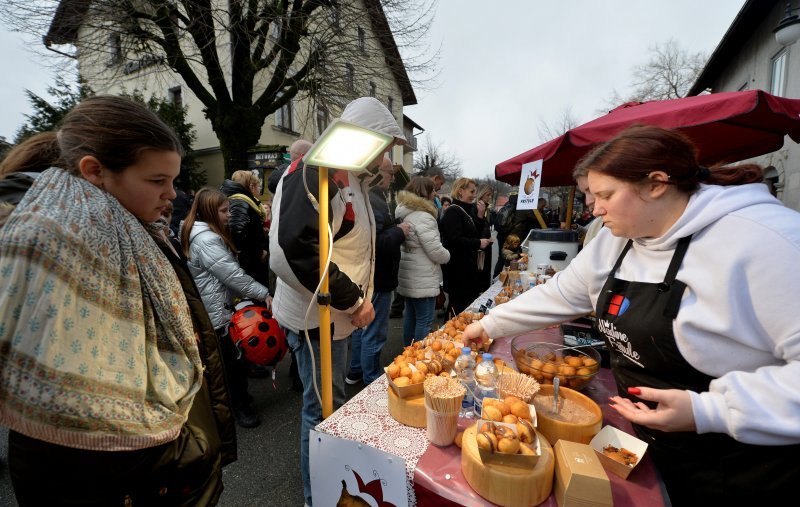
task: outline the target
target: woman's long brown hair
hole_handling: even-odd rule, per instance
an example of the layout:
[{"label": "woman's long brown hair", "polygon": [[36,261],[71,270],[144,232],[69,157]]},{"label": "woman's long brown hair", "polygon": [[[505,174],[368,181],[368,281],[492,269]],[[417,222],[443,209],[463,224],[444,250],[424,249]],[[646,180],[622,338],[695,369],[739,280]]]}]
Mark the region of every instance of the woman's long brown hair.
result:
[{"label": "woman's long brown hair", "polygon": [[223,193],[218,190],[209,188],[203,188],[196,194],[191,208],[181,227],[180,235],[181,241],[181,246],[187,259],[190,258],[190,236],[192,228],[195,222],[205,222],[213,232],[219,235],[230,250],[234,253],[238,252],[232,240],[229,230],[220,222],[218,210],[225,202],[227,198]]}]

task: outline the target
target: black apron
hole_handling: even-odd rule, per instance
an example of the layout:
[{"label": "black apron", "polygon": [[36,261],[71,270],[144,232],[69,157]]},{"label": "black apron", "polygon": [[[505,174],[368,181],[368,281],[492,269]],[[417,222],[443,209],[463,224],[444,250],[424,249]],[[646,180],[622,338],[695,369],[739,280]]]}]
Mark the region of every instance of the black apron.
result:
[{"label": "black apron", "polygon": [[[673,322],[678,313],[686,284],[675,278],[691,240],[691,236],[680,239],[662,283],[631,282],[615,278],[615,274],[632,245],[630,240],[619,256],[598,298],[596,310],[598,328],[610,352],[611,367],[621,396],[642,401],[627,394],[628,387],[644,386],[660,389],[678,389],[706,393],[713,378],[697,370],[685,360],[678,349],[673,330]],[[634,424],[638,437],[649,444],[648,450],[664,480],[673,505],[754,505],[767,505],[779,498],[792,498],[796,487],[800,482],[800,445],[784,446],[758,446],[741,443],[722,433],[662,432]]]}]

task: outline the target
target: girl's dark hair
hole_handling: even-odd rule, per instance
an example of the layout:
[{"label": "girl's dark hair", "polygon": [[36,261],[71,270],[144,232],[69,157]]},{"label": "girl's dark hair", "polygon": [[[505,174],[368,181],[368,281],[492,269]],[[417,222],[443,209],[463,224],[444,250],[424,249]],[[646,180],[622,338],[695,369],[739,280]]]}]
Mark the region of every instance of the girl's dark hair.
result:
[{"label": "girl's dark hair", "polygon": [[50,167],[60,165],[60,150],[58,144],[56,132],[45,132],[34,135],[11,149],[0,163],[0,179],[10,172],[42,172]]},{"label": "girl's dark hair", "polygon": [[658,127],[637,125],[627,128],[611,140],[600,145],[581,159],[573,172],[574,177],[584,176],[594,171],[625,181],[636,183],[643,181],[654,171],[664,171],[669,177],[668,184],[673,184],[680,190],[690,194],[698,190],[700,182],[719,185],[739,185],[763,181],[763,169],[756,164],[728,165],[719,165],[709,168],[701,167],[697,161],[697,148],[686,136],[675,130],[669,130]]},{"label": "girl's dark hair", "polygon": [[425,199],[428,199],[435,186],[432,178],[425,176],[413,176],[404,189],[409,192]]},{"label": "girl's dark hair", "polygon": [[220,222],[218,210],[228,199],[221,191],[211,188],[203,188],[197,192],[194,198],[192,206],[181,226],[180,236],[182,249],[187,258],[190,258],[190,236],[193,225],[196,221],[205,222],[213,232],[219,235],[227,246],[234,254],[238,253],[228,229]]},{"label": "girl's dark hair", "polygon": [[446,202],[450,204],[452,204],[452,198],[448,196],[445,195],[440,197],[440,201],[443,203]]},{"label": "girl's dark hair", "polygon": [[10,160],[11,152],[3,162],[2,173],[29,170],[25,167],[43,167],[59,166],[75,175],[80,175],[79,162],[85,156],[95,156],[103,166],[114,172],[120,172],[137,162],[142,152],[148,150],[177,152],[182,158],[184,153],[180,141],[172,130],[154,113],[138,102],[122,97],[107,95],[90,97],[83,100],[65,116],[57,133],[51,132],[32,137],[17,147],[20,155]]}]

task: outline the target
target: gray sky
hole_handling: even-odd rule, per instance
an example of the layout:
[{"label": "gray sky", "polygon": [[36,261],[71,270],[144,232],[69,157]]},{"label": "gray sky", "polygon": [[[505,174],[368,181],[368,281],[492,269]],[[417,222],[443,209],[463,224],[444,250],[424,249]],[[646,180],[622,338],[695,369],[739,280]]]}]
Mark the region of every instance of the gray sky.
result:
[{"label": "gray sky", "polygon": [[472,177],[492,175],[496,164],[540,144],[537,128],[540,119],[556,125],[567,107],[571,107],[573,116],[581,123],[594,119],[616,89],[623,96],[629,92],[632,68],[648,60],[650,46],[674,38],[681,47],[692,52],[702,51],[711,54],[743,4],[744,0],[502,0],[497,2],[441,0],[430,40],[442,43],[440,86],[433,91],[417,91],[418,105],[405,108],[405,113],[426,130],[417,140],[424,141],[426,135],[460,159],[464,175]]},{"label": "gray sky", "polygon": [[[439,86],[432,90],[417,90],[418,105],[405,108],[405,113],[426,130],[419,140],[422,145],[426,135],[461,161],[464,175],[478,177],[493,174],[494,165],[541,143],[537,130],[540,120],[555,125],[569,106],[579,123],[595,119],[615,90],[624,96],[629,92],[633,66],[647,62],[651,46],[674,38],[684,50],[712,53],[745,0],[498,0],[494,2],[471,0],[440,0],[430,39],[431,45],[442,45]],[[0,86],[0,135],[10,140],[30,110],[23,91],[27,88],[42,96],[53,81],[54,72],[36,63],[38,57],[25,48],[42,44],[5,31],[0,32],[0,67],[5,71]]]}]

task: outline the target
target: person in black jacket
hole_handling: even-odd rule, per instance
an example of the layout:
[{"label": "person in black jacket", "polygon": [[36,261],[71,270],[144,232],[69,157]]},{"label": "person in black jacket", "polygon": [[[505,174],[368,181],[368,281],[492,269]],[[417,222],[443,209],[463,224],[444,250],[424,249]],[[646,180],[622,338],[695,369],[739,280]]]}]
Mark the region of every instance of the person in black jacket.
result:
[{"label": "person in black jacket", "polygon": [[291,165],[296,164],[297,160],[302,158],[312,146],[312,143],[304,139],[297,139],[289,148],[290,162],[282,164],[274,169],[268,178],[267,183],[267,187],[270,193],[275,194],[278,183],[284,173]]},{"label": "person in black jacket", "polygon": [[260,195],[260,181],[251,171],[241,170],[233,173],[231,179],[223,182],[220,189],[230,200],[230,213],[229,226],[235,245],[239,252],[239,264],[246,273],[264,286],[268,286],[268,240],[263,227],[266,216],[265,211],[256,195]]},{"label": "person in black jacket", "polygon": [[477,187],[475,181],[468,178],[460,178],[453,183],[451,195],[453,203],[440,219],[439,227],[443,245],[451,254],[450,261],[443,266],[444,288],[449,297],[447,314],[452,317],[465,310],[480,294],[480,286],[478,260],[478,251],[484,249],[491,244],[492,239],[479,237],[484,225],[485,206],[481,209],[473,203],[476,198]]},{"label": "person in black jacket", "polygon": [[374,181],[378,184],[370,190],[369,197],[375,219],[376,249],[374,279],[374,290],[372,301],[375,312],[375,319],[365,328],[354,331],[351,338],[351,359],[348,373],[345,380],[348,384],[355,384],[363,380],[364,384],[369,384],[383,373],[380,363],[381,352],[388,336],[389,313],[393,292],[398,284],[398,274],[400,259],[400,248],[411,228],[410,224],[404,223],[397,225],[390,211],[385,193],[393,181],[395,169],[388,157],[384,157],[379,174]]},{"label": "person in black jacket", "polygon": [[[225,180],[219,189],[228,197],[230,203],[228,227],[238,252],[238,263],[245,273],[264,286],[269,286],[268,238],[264,230],[266,212],[257,196],[261,194],[261,182],[252,171],[240,170],[233,173],[230,180]],[[239,379],[243,376],[263,377],[271,373],[267,368],[247,363],[243,359],[229,358],[233,360],[226,367],[243,370],[236,375]],[[252,428],[257,426],[261,423],[258,415],[252,411],[249,404],[243,404],[237,412],[237,422],[241,427]]]},{"label": "person in black jacket", "polygon": [[[484,211],[483,218],[483,227],[480,233],[480,238],[491,238],[491,228],[494,224],[496,213],[493,208],[494,189],[489,184],[482,184],[477,191],[477,197],[475,207],[476,214],[478,207],[482,207]],[[488,289],[492,282],[492,249],[491,245],[483,249],[479,255],[479,260],[482,256],[482,266],[479,266],[479,290],[482,293]]]},{"label": "person in black jacket", "polygon": [[193,203],[193,192],[181,182],[176,181],[174,186],[176,197],[171,201],[173,206],[173,211],[169,226],[172,232],[173,236],[178,237],[180,234],[180,227],[181,223],[186,217]]},{"label": "person in black jacket", "polygon": [[[518,192],[511,192],[508,196],[508,200],[497,213],[495,219],[495,228],[497,232],[496,240],[501,249],[508,235],[512,233],[515,224],[515,220]],[[501,252],[494,267],[493,277],[498,276],[504,267],[505,261]],[[521,241],[525,237],[519,237]]]}]

